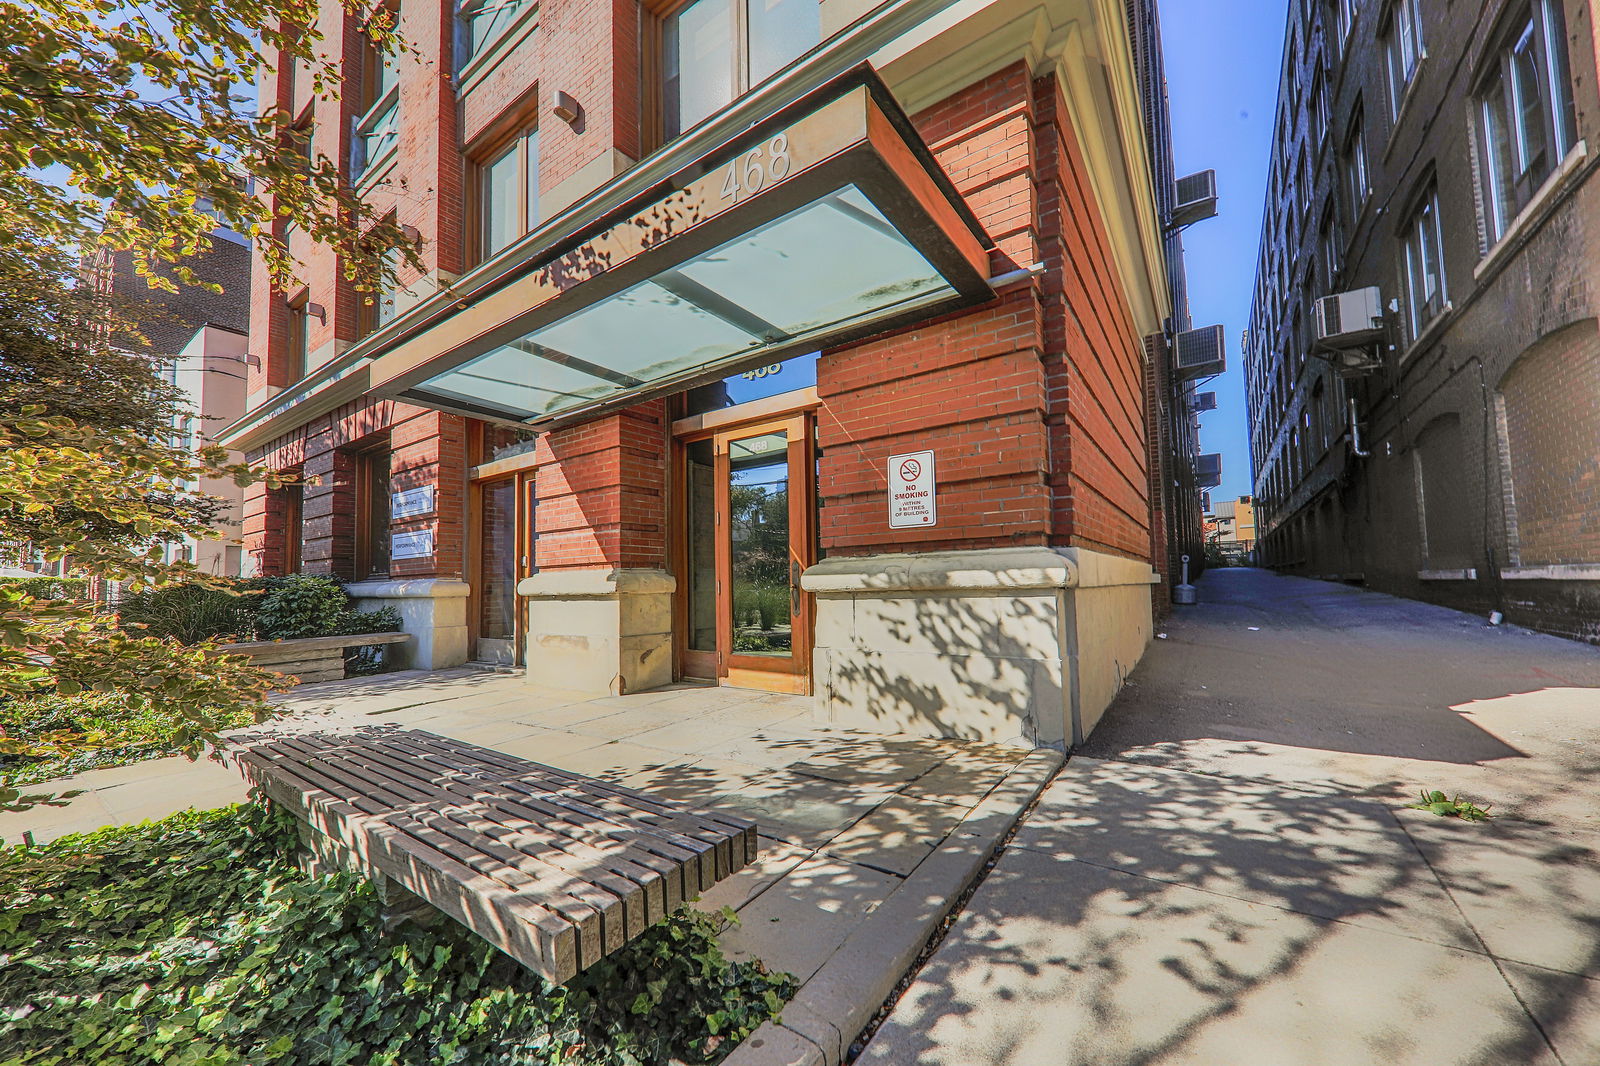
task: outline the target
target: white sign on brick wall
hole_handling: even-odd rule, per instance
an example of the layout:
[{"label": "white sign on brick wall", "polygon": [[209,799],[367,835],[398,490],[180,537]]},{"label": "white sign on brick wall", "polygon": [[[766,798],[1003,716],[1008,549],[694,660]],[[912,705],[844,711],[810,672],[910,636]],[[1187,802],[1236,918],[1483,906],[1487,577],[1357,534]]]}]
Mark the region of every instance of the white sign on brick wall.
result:
[{"label": "white sign on brick wall", "polygon": [[434,536],[431,530],[400,532],[391,535],[391,560],[431,557],[434,553]]},{"label": "white sign on brick wall", "polygon": [[930,450],[891,456],[888,461],[889,507],[889,528],[907,528],[932,526],[936,524],[936,487],[934,453]]},{"label": "white sign on brick wall", "polygon": [[435,488],[431,484],[414,488],[392,492],[391,497],[391,517],[397,519],[432,514],[435,509]]}]

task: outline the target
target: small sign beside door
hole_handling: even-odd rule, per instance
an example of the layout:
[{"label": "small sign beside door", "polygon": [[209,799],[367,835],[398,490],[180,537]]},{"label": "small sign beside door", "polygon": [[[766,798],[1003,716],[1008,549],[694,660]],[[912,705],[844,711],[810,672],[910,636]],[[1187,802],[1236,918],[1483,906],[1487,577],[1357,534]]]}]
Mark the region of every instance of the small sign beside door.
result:
[{"label": "small sign beside door", "polygon": [[433,485],[425,485],[414,488],[396,491],[391,494],[391,518],[398,519],[432,514],[435,509],[435,489]]},{"label": "small sign beside door", "polygon": [[931,450],[890,456],[888,462],[889,506],[889,528],[902,528],[932,526],[936,524],[936,490],[934,453]]},{"label": "small sign beside door", "polygon": [[434,553],[434,535],[430,529],[420,531],[398,532],[391,535],[391,560],[431,557]]}]

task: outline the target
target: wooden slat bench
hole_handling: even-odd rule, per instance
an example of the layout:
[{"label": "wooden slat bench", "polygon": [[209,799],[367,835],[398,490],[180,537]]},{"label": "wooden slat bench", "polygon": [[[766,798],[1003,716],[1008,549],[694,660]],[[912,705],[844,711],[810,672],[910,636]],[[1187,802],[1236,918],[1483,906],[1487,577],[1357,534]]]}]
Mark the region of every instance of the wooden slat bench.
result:
[{"label": "wooden slat bench", "polygon": [[307,824],[308,841],[322,858],[353,864],[373,878],[388,879],[446,913],[552,983],[561,983],[636,937],[682,904],[756,858],[755,824],[735,817],[690,808],[617,785],[419,730],[376,729],[350,734],[291,735],[239,749],[231,756],[247,779]]}]

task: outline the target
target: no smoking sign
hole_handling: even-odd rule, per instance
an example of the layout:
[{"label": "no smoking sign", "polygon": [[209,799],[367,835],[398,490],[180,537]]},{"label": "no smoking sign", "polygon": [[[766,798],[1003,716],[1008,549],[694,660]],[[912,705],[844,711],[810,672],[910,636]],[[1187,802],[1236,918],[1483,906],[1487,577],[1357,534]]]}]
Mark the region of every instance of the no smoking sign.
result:
[{"label": "no smoking sign", "polygon": [[923,527],[936,525],[936,488],[934,470],[934,456],[932,450],[891,456],[888,462],[889,504],[889,528]]}]

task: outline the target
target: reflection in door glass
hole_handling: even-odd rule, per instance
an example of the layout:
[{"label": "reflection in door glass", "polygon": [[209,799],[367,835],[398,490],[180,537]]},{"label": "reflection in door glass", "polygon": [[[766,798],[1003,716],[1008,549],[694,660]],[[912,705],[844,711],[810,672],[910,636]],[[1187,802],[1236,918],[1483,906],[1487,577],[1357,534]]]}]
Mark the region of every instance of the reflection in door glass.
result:
[{"label": "reflection in door glass", "polygon": [[480,637],[485,640],[514,641],[516,634],[516,566],[517,560],[516,523],[517,483],[515,477],[485,484],[482,490],[481,556]]},{"label": "reflection in door glass", "polygon": [[716,626],[715,474],[713,441],[707,439],[688,444],[685,449],[687,538],[688,608],[688,648],[693,651],[716,652]]},{"label": "reflection in door glass", "polygon": [[734,654],[787,657],[792,654],[788,461],[787,433],[779,431],[731,442],[729,456],[729,481],[733,649]]}]

